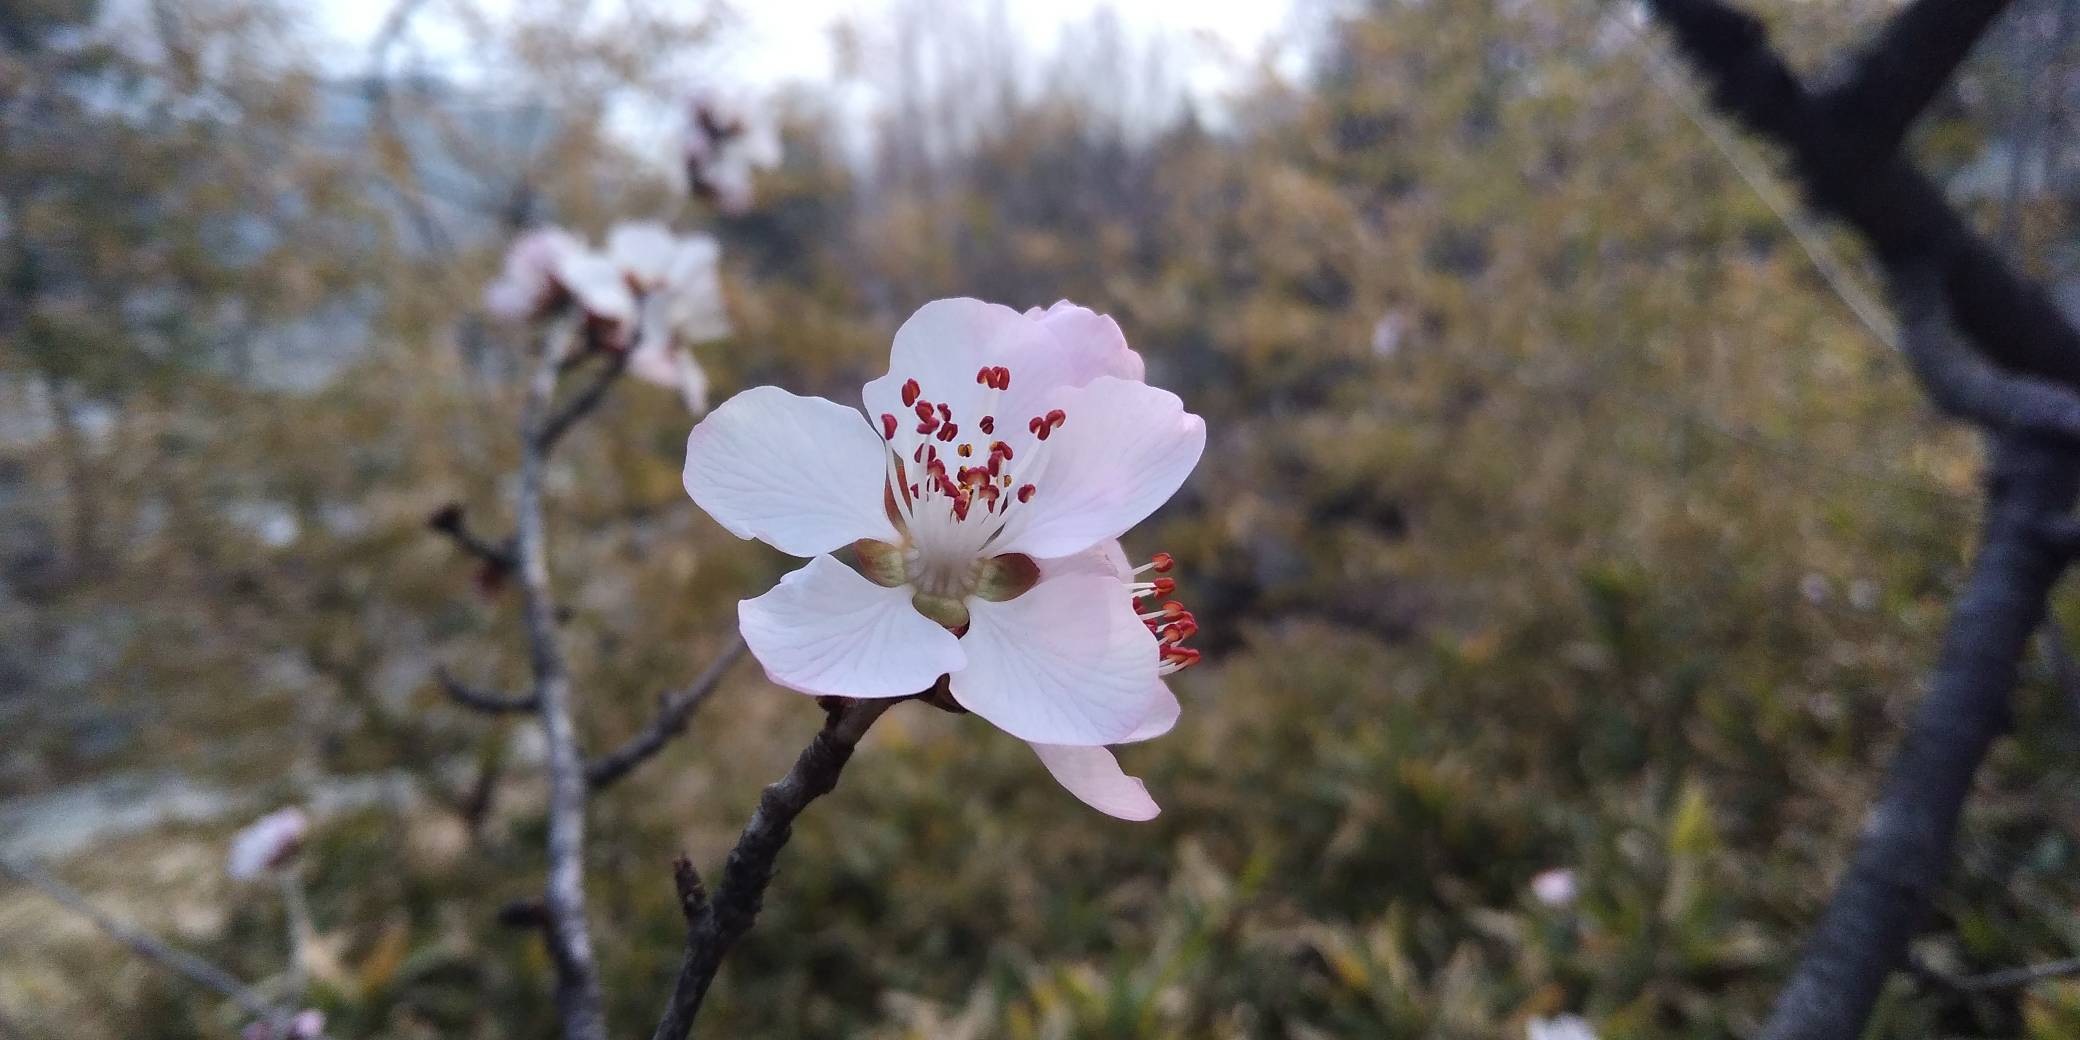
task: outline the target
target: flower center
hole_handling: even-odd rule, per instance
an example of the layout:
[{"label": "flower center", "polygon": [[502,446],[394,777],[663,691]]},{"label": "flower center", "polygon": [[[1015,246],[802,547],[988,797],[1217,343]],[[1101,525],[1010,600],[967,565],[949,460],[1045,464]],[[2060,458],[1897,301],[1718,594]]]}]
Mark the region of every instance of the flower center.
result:
[{"label": "flower center", "polygon": [[879,430],[888,447],[887,500],[891,517],[904,535],[904,572],[921,594],[960,600],[971,595],[1010,598],[1031,585],[1016,580],[1023,570],[989,551],[1028,503],[1041,493],[1046,460],[1043,445],[1068,419],[1062,408],[1047,408],[1025,419],[1026,436],[1000,435],[998,409],[1011,386],[1012,372],[1002,365],[979,368],[973,382],[982,389],[978,394],[961,389],[934,401],[917,378],[906,379],[900,394],[906,414],[884,413],[878,416]]}]

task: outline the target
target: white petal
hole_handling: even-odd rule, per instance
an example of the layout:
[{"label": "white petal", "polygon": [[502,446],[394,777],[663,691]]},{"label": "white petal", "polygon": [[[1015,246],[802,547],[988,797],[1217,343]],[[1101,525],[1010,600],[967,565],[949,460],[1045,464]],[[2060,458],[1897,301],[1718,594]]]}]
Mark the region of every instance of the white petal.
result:
[{"label": "white petal", "polygon": [[774,683],[805,693],[863,698],[903,697],[930,688],[940,676],[963,668],[965,657],[959,640],[943,627],[921,616],[910,603],[912,591],[906,587],[887,588],[874,584],[831,556],[820,556],[784,578],[772,591],[739,604],[740,628],[748,646]]},{"label": "white petal", "polygon": [[1159,677],[1145,696],[1151,704],[1140,725],[1120,743],[1132,743],[1150,740],[1168,733],[1175,725],[1181,716],[1181,703]]},{"label": "white petal", "polygon": [[1150,714],[1160,651],[1152,634],[1136,615],[1121,583],[1110,577],[1071,575],[1044,581],[1014,600],[998,603],[970,599],[971,626],[961,640],[969,664],[951,675],[951,693],[960,704],[1002,729],[1027,741],[1090,746],[1127,740]]},{"label": "white petal", "polygon": [[1071,359],[1072,385],[1084,385],[1098,376],[1108,375],[1133,381],[1144,381],[1145,365],[1140,355],[1129,347],[1123,333],[1114,319],[1061,299],[1044,310],[1033,308],[1025,313],[1053,333]]},{"label": "white petal", "polygon": [[609,233],[606,242],[606,255],[622,274],[646,290],[654,289],[665,282],[678,247],[678,240],[665,225],[652,221],[618,223]]},{"label": "white petal", "polygon": [[1104,748],[1033,743],[1029,745],[1054,777],[1062,786],[1088,805],[1116,818],[1133,821],[1151,820],[1161,812],[1140,780],[1124,774],[1112,752]]},{"label": "white petal", "polygon": [[707,411],[708,383],[704,372],[687,349],[671,345],[668,339],[647,326],[630,353],[628,370],[632,376],[680,393],[692,415],[701,415]]},{"label": "white petal", "polygon": [[1036,560],[1042,580],[1065,574],[1091,574],[1112,576],[1125,583],[1133,579],[1133,566],[1117,539],[1108,539],[1081,552],[1067,556]]},{"label": "white petal", "polygon": [[1118,536],[1153,512],[1173,495],[1204,452],[1204,420],[1183,410],[1182,402],[1170,392],[1114,377],[1100,377],[1085,387],[1067,391],[1066,421],[1038,451],[1042,465],[1037,474],[1020,476],[1037,484],[1037,493],[1012,516],[997,552],[1023,552],[1037,558],[1068,556]]},{"label": "white petal", "polygon": [[599,254],[583,250],[566,253],[558,261],[555,274],[556,279],[586,313],[599,320],[623,326],[632,326],[636,319],[636,300],[619,267]]},{"label": "white petal", "polygon": [[[1010,308],[969,298],[935,300],[921,307],[896,331],[888,374],[865,385],[863,395],[869,416],[878,422],[880,414],[896,415],[901,430],[912,430],[917,416],[900,398],[905,381],[918,379],[924,400],[947,405],[962,428],[981,438],[977,424],[984,415],[994,416],[1000,434],[1023,433],[1028,419],[1046,412],[1063,394],[1071,369],[1058,341],[1039,323]],[[1009,390],[995,391],[975,381],[980,368],[1005,366],[1012,373]]]},{"label": "white petal", "polygon": [[737,394],[696,425],[689,437],[683,484],[694,501],[734,535],[758,539],[792,555],[807,557],[829,552],[864,537],[894,542],[898,538],[884,508],[886,447],[856,411],[823,399],[800,397],[775,387],[757,387]]}]

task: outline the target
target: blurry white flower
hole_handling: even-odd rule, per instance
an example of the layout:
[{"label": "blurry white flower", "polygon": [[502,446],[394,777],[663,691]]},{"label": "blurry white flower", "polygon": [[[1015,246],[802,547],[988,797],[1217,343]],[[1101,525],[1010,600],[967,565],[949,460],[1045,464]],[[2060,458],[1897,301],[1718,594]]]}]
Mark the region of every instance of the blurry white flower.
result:
[{"label": "blurry white flower", "polygon": [[609,234],[607,256],[621,268],[627,282],[641,294],[640,320],[629,360],[630,374],[681,393],[690,411],[700,415],[707,410],[707,378],[688,348],[691,344],[725,337],[730,330],[720,275],[720,245],[711,235],[676,236],[659,223],[632,223],[618,226]]},{"label": "blurry white flower", "polygon": [[1874,609],[1878,605],[1879,591],[1877,583],[1869,579],[1857,579],[1851,582],[1848,592],[1848,601],[1856,610],[1867,611]]},{"label": "blurry white flower", "polygon": [[326,1021],[324,1014],[316,1009],[306,1009],[296,1014],[279,1030],[266,1021],[257,1021],[249,1024],[241,1033],[242,1040],[322,1040]]},{"label": "blurry white flower", "polygon": [[487,312],[499,320],[517,322],[541,317],[554,307],[562,292],[556,273],[565,256],[582,251],[584,247],[574,236],[560,228],[551,226],[530,231],[516,238],[507,251],[502,272],[484,291],[483,304]]},{"label": "blurry white flower", "polygon": [[1596,1035],[1587,1021],[1576,1015],[1563,1015],[1544,1019],[1534,1018],[1527,1025],[1527,1040],[1597,1040]]},{"label": "blurry white flower", "polygon": [[1379,319],[1373,329],[1370,341],[1371,349],[1375,356],[1383,359],[1391,357],[1398,352],[1406,332],[1407,320],[1402,312],[1397,310],[1388,312]]},{"label": "blurry white flower", "polygon": [[688,101],[686,130],[682,153],[691,192],[712,202],[725,213],[739,214],[751,208],[756,171],[776,168],[781,162],[781,143],[776,129],[740,98],[710,89],[696,92]]},{"label": "blurry white flower", "polygon": [[1831,585],[1827,578],[1821,574],[1809,572],[1800,579],[1799,588],[1801,594],[1809,603],[1820,605],[1826,602],[1831,592]]},{"label": "blurry white flower", "polygon": [[288,807],[262,817],[236,834],[232,841],[227,863],[227,872],[234,880],[249,880],[287,864],[301,851],[309,830],[309,820],[301,808]]},{"label": "blurry white flower", "polygon": [[1572,905],[1578,896],[1578,882],[1575,870],[1567,868],[1553,868],[1539,873],[1531,879],[1530,886],[1534,896],[1539,902],[1549,907],[1560,908]]},{"label": "blurry white flower", "polygon": [[[1139,572],[1169,570],[1167,555],[1139,569],[1127,563],[1116,539],[1173,495],[1203,454],[1205,424],[1174,395],[1143,383],[1144,366],[1111,319],[1066,303],[1025,313],[969,298],[927,303],[896,332],[888,374],[865,385],[866,417],[853,408],[767,386],[740,392],[701,422],[690,435],[684,481],[690,496],[726,529],[811,561],[764,595],[739,604],[740,629],[772,681],[803,693],[861,698],[904,697],[932,688],[944,677],[952,700],[1031,745],[1057,780],[1088,804],[1116,817],[1144,821],[1159,811],[1140,781],[1125,775],[1105,746],[1152,738],[1174,725],[1179,707],[1162,678],[1198,659],[1182,642],[1197,629],[1166,576],[1143,581]],[[849,546],[861,564],[856,570],[832,554]]]},{"label": "blurry white flower", "polygon": [[583,248],[566,251],[558,259],[555,271],[555,280],[592,322],[594,327],[612,348],[624,346],[637,318],[637,299],[622,268],[606,256]]}]

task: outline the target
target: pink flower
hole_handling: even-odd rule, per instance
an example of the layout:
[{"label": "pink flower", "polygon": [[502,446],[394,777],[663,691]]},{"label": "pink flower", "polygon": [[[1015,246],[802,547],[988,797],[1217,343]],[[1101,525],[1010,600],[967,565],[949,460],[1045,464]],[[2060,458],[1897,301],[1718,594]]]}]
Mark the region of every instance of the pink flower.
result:
[{"label": "pink flower", "polygon": [[294,1015],[279,1031],[266,1021],[256,1021],[248,1024],[241,1034],[242,1040],[322,1040],[326,1019],[322,1012],[312,1009],[306,1009]]},{"label": "pink flower", "polygon": [[707,410],[707,378],[687,347],[692,343],[722,338],[731,331],[719,273],[720,245],[709,235],[676,236],[661,224],[649,223],[620,224],[608,234],[607,255],[640,297],[639,319],[629,362],[632,375],[679,392],[695,415]]},{"label": "pink flower", "polygon": [[501,275],[487,286],[483,295],[483,307],[496,319],[514,322],[530,320],[544,316],[559,302],[562,290],[556,279],[556,272],[567,255],[584,251],[581,242],[564,229],[552,226],[532,230],[516,238],[507,250]]},{"label": "pink flower", "polygon": [[1597,1040],[1595,1032],[1586,1020],[1576,1015],[1562,1015],[1550,1018],[1534,1018],[1527,1023],[1527,1040]]},{"label": "pink flower", "polygon": [[[955,702],[1030,744],[1061,783],[1092,806],[1121,818],[1147,819],[1158,811],[1139,781],[1123,775],[1104,745],[1150,738],[1171,728],[1179,708],[1161,678],[1198,657],[1180,644],[1197,624],[1174,600],[1156,607],[1139,601],[1170,593],[1170,578],[1138,582],[1115,540],[1169,499],[1194,467],[1204,448],[1204,425],[1176,396],[1141,382],[1142,364],[1110,319],[1065,303],[1025,314],[968,298],[927,303],[896,332],[889,374],[865,385],[866,417],[846,406],[765,386],[739,393],[700,423],[690,435],[684,483],[693,499],[727,529],[812,561],[738,610],[744,638],[774,683],[810,694],[868,698],[903,697],[930,688],[944,675]],[[829,554],[852,545],[858,571]],[[1167,556],[1140,570],[1168,570]]]},{"label": "pink flower", "polygon": [[1555,868],[1540,872],[1531,879],[1530,886],[1534,897],[1541,903],[1549,907],[1559,908],[1571,905],[1578,897],[1578,883],[1575,870],[1566,868]]},{"label": "pink flower", "polygon": [[698,92],[688,101],[687,126],[681,150],[691,192],[711,201],[726,214],[741,214],[749,209],[753,201],[755,172],[778,167],[781,160],[781,144],[777,131],[742,100],[712,89]]},{"label": "pink flower", "polygon": [[249,880],[287,864],[299,853],[308,835],[309,819],[300,808],[288,807],[262,817],[239,832],[233,838],[227,862],[227,873],[235,880]]}]

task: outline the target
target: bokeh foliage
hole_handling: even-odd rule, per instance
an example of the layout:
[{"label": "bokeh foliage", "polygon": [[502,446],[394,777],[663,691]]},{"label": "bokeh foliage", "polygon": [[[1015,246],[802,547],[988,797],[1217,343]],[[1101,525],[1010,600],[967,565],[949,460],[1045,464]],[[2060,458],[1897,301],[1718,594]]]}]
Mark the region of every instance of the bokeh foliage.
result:
[{"label": "bokeh foliage", "polygon": [[[1899,362],[1738,165],[1773,186],[1763,152],[1713,142],[1689,89],[1629,8],[1569,0],[1380,1],[1328,24],[1308,82],[1258,84],[1214,126],[1190,114],[1129,134],[1083,93],[1024,96],[926,162],[926,128],[891,119],[867,169],[840,161],[829,113],[798,98],[788,161],[751,215],[713,218],[598,131],[599,96],[659,79],[612,26],[560,38],[525,20],[502,40],[568,103],[521,169],[480,170],[510,227],[546,215],[584,229],[667,206],[725,236],[738,335],[702,355],[721,392],[765,381],[845,399],[879,367],[892,326],[923,300],[966,293],[1028,306],[1065,296],[1115,314],[1160,381],[1208,418],[1208,456],[1184,493],[1127,546],[1173,552],[1209,661],[1174,680],[1187,711],[1175,734],[1122,752],[1166,809],[1148,826],[1103,820],[1055,788],[1016,740],[913,705],[892,714],[798,831],[759,927],[726,967],[703,1024],[710,1035],[796,1037],[1500,1037],[1534,1015],[1581,1011],[1609,1038],[1717,1037],[1751,1030],[1827,889],[1928,661],[1972,531],[1977,453],[1922,404]],[[430,679],[442,661],[489,685],[521,681],[514,603],[422,525],[446,501],[502,532],[514,417],[511,336],[467,317],[502,239],[416,240],[380,192],[427,189],[398,138],[362,153],[305,149],[318,83],[289,63],[231,58],[213,64],[236,111],[132,126],[125,105],[8,122],[0,159],[12,260],[5,368],[16,404],[51,427],[6,451],[9,655],[0,794],[25,800],[112,775],[198,775],[265,805],[334,792],[305,870],[327,962],[313,990],[337,1037],[550,1037],[548,965],[532,937],[494,924],[500,906],[535,890],[542,820],[526,725],[458,713]],[[643,722],[655,691],[690,677],[727,637],[734,599],[765,589],[789,561],[732,540],[685,502],[676,477],[687,420],[668,396],[630,385],[565,451],[553,484],[554,540],[589,742],[601,748]],[[616,1029],[647,1030],[681,941],[665,863],[682,847],[709,864],[817,723],[816,709],[744,668],[675,748],[595,804],[592,887]],[[2073,948],[2076,719],[2045,665],[2036,665],[1968,822],[1961,864],[1919,957],[1952,974],[2054,958]],[[218,1003],[125,960],[26,891],[0,891],[0,1010],[35,1036],[214,1037],[230,1026]],[[96,896],[257,979],[282,971],[281,909],[220,877],[218,818],[106,840],[62,867]],[[1870,1035],[2076,1036],[2080,988],[2061,980],[1978,997],[1903,977]],[[365,349],[319,386],[266,387],[240,367],[240,330],[313,314],[341,295],[376,300]],[[2024,102],[2004,65],[1982,60],[1920,143],[1935,170],[1962,175]],[[8,23],[10,81],[109,75],[149,99],[200,93],[173,57],[37,52]],[[1810,58],[1866,31],[1883,4],[1773,5],[1779,33]],[[2055,279],[2064,202],[2036,192],[1979,208],[2018,227],[2017,255]],[[263,42],[268,10],[226,3],[218,20],[189,16],[209,55]],[[180,286],[164,322],[110,305],[150,277]],[[1541,906],[1526,883],[1554,866],[1579,872],[1577,904]],[[270,221],[257,256],[206,245],[229,220]],[[498,795],[472,827],[457,808],[488,767]],[[1873,280],[1825,229],[1856,285]],[[89,149],[120,157],[72,178]]]}]

